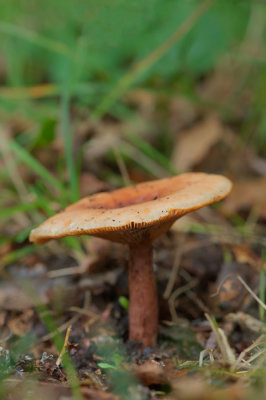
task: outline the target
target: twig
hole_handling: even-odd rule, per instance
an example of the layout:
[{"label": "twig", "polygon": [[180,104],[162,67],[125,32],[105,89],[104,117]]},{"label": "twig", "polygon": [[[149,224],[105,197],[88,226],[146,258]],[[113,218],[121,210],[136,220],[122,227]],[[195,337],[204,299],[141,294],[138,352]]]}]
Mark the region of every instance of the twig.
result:
[{"label": "twig", "polygon": [[209,309],[204,303],[193,291],[189,290],[188,289],[187,296],[187,297],[193,301],[204,313],[209,313],[210,311]]},{"label": "twig", "polygon": [[185,240],[186,235],[182,235],[182,236],[178,244],[178,247],[175,254],[174,264],[164,293],[163,296],[164,299],[168,299],[173,289],[178,272],[182,256],[184,251],[183,247]]},{"label": "twig", "polygon": [[251,356],[248,360],[248,362],[249,364],[255,360],[259,357],[266,353],[266,350],[264,349],[261,350]]},{"label": "twig", "polygon": [[[56,278],[66,276],[76,275],[80,274],[80,275],[86,272],[87,267],[85,263],[78,266],[68,267],[50,271],[48,273],[48,277],[51,278]],[[96,256],[95,259],[96,261]]]},{"label": "twig", "polygon": [[63,357],[66,351],[69,341],[69,337],[72,326],[71,324],[67,329],[64,342],[63,347],[59,355],[59,356],[56,361],[56,365],[59,366],[61,365]]},{"label": "twig", "polygon": [[69,312],[70,311],[80,314],[85,315],[89,317],[94,319],[98,319],[99,317],[99,315],[87,309],[80,308],[80,307],[73,306],[69,308]]},{"label": "twig", "polygon": [[214,362],[213,349],[209,348],[207,348],[205,349],[200,352],[199,361],[199,367],[202,367],[203,365],[204,357],[207,353],[209,355],[210,363],[213,364]]},{"label": "twig", "polygon": [[178,317],[176,312],[174,303],[177,297],[194,287],[198,284],[198,279],[195,278],[182,287],[178,288],[173,292],[168,301],[170,313],[171,313],[172,319],[173,321],[177,321]]},{"label": "twig", "polygon": [[[232,364],[231,370],[236,370],[243,359],[247,353],[253,349],[255,347],[261,343],[264,338],[265,340],[265,335],[261,335],[254,343],[242,351],[233,365]],[[256,357],[252,356],[249,360],[246,361],[250,362],[256,358],[257,358],[257,354]],[[262,354],[260,351],[258,356]]]},{"label": "twig", "polygon": [[74,323],[80,318],[80,314],[76,314],[68,321],[61,325],[58,329],[54,331],[49,333],[41,338],[40,341],[40,342],[44,342],[49,340],[53,338],[54,336],[58,334],[58,332],[62,332]]},{"label": "twig", "polygon": [[241,277],[242,276],[237,275],[237,278],[242,284],[251,295],[261,306],[265,310],[266,310],[266,306],[252,290]]},{"label": "twig", "polygon": [[120,173],[123,179],[124,183],[125,186],[129,186],[131,183],[131,182],[126,166],[124,161],[119,152],[115,146],[112,146],[113,151],[115,156],[118,167],[119,167]]},{"label": "twig", "polygon": [[215,326],[214,322],[213,321],[210,316],[206,313],[205,316],[207,320],[208,320],[215,335],[217,343],[221,352],[222,357],[222,361],[226,364],[229,364],[230,368],[235,363],[236,359],[232,349],[231,348],[229,344],[226,336],[224,332],[221,328]]},{"label": "twig", "polygon": [[88,332],[90,326],[91,326],[98,321],[101,317],[101,316],[93,312],[86,308],[81,308],[73,306],[69,308],[69,311],[77,313],[86,317],[87,317],[87,321],[84,326],[85,333],[86,332]]},{"label": "twig", "polygon": [[218,286],[217,290],[215,290],[217,291],[213,293],[208,297],[214,297],[218,295],[219,295],[220,292],[222,287],[227,280],[231,277],[235,277],[234,278],[237,276],[233,273],[230,273],[226,275],[222,280]]}]

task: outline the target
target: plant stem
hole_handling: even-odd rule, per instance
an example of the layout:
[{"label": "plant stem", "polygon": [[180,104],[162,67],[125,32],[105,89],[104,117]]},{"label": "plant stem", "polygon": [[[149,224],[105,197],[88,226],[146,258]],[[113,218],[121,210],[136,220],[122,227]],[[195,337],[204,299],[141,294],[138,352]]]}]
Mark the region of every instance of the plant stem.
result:
[{"label": "plant stem", "polygon": [[[71,193],[71,197],[72,201],[77,201],[79,198],[79,191],[77,174],[74,157],[73,150],[73,133],[71,132],[70,121],[70,87],[69,76],[70,72],[66,76],[62,92],[61,101],[61,115],[62,131],[64,143],[66,163],[68,174]],[[70,66],[68,66],[68,67],[70,71]]]}]

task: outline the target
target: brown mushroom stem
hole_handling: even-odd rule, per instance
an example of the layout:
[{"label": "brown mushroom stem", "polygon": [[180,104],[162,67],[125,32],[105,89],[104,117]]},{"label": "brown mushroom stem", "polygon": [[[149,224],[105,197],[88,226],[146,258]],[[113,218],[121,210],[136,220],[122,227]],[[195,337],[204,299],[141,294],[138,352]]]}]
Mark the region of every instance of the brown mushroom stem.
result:
[{"label": "brown mushroom stem", "polygon": [[158,319],[158,304],[156,284],[153,269],[153,259],[152,254],[153,250],[151,244],[144,243],[136,245],[130,247],[129,278],[129,296],[130,300],[129,313],[129,321],[130,340],[140,342],[142,343],[144,347],[151,347],[155,346],[157,341]]}]

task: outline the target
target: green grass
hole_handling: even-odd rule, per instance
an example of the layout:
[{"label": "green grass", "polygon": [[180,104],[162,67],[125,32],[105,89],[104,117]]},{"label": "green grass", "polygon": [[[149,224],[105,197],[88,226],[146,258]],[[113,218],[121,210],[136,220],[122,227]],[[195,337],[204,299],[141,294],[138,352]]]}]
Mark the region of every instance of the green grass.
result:
[{"label": "green grass", "polygon": [[66,190],[63,183],[62,183],[57,179],[35,158],[15,141],[11,139],[8,144],[10,149],[20,161],[27,165],[27,167],[41,178],[42,178],[45,183],[49,188],[50,184],[55,190],[57,190],[64,200],[66,194]]},{"label": "green grass", "polygon": [[148,142],[141,138],[141,136],[136,135],[133,133],[125,132],[124,135],[134,146],[146,156],[156,163],[158,165],[165,169],[168,172],[173,175],[177,174],[177,171],[167,157],[159,151],[153,146],[151,146]]},{"label": "green grass", "polygon": [[20,249],[16,250],[10,252],[4,256],[0,257],[0,267],[1,269],[7,265],[16,261],[20,260],[21,258],[36,252],[36,246],[34,245],[27,245],[29,246],[25,246]]},{"label": "green grass", "polygon": [[32,30],[25,29],[24,27],[18,26],[14,24],[2,21],[0,23],[0,32],[5,35],[13,37],[16,39],[23,40],[46,50],[64,55],[65,56],[70,57],[71,55],[70,49],[63,43],[57,42],[40,35]]},{"label": "green grass", "polygon": [[80,198],[79,191],[78,183],[77,170],[76,165],[73,153],[73,133],[71,129],[70,120],[70,102],[71,98],[70,89],[70,79],[69,77],[70,73],[70,69],[69,72],[66,76],[66,80],[64,84],[64,90],[62,91],[61,104],[61,114],[62,132],[64,143],[65,155],[66,167],[68,172],[69,182],[69,188],[71,192],[71,198],[72,202],[76,201]]}]

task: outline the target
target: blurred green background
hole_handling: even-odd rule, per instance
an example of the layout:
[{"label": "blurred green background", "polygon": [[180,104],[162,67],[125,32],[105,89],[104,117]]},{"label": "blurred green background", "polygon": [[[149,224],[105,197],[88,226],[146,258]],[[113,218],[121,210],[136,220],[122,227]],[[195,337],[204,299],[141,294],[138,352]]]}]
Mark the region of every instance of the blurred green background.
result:
[{"label": "blurred green background", "polygon": [[[263,1],[232,0],[166,0],[128,1],[122,0],[76,1],[72,0],[58,1],[1,0],[0,35],[1,40],[0,67],[1,168],[0,175],[1,183],[0,216],[3,222],[2,244],[11,239],[21,243],[26,239],[31,227],[67,204],[81,196],[80,179],[83,171],[92,172],[98,179],[114,186],[124,185],[126,179],[121,177],[121,168],[145,170],[145,178],[161,177],[178,171],[172,163],[172,149],[178,139],[179,131],[173,132],[169,119],[169,110],[173,99],[180,97],[197,109],[197,115],[187,122],[192,125],[203,116],[216,112],[223,124],[233,127],[241,144],[252,148],[260,157],[266,154],[265,74],[266,6]],[[122,137],[101,153],[102,164],[91,163],[82,156],[98,137],[97,121],[110,121],[127,124]],[[141,106],[129,100],[135,89],[142,89],[155,104],[153,117],[141,114]],[[79,134],[79,125],[85,121],[90,125],[87,130],[96,129],[96,133]],[[212,79],[219,84],[219,91],[203,91]],[[5,222],[13,218],[17,221],[7,233]],[[110,129],[105,124],[99,132]],[[62,140],[62,146],[58,148],[58,140]],[[49,153],[52,159],[46,160]],[[16,217],[22,213],[24,217]]]},{"label": "blurred green background", "polygon": [[[249,24],[255,8],[264,11],[264,5],[259,2],[220,0],[215,1],[169,0],[165,1],[151,0],[144,2],[138,0],[128,2],[124,0],[102,1],[79,1],[67,0],[63,2],[45,1],[12,1],[1,1],[1,19],[0,23],[1,43],[1,84],[5,87],[15,88],[50,83],[58,85],[54,90],[61,97],[67,88],[75,104],[88,105],[92,110],[99,109],[106,98],[116,87],[123,76],[129,72],[134,64],[144,59],[161,46],[188,19],[194,17],[185,31],[171,43],[167,49],[144,67],[132,79],[127,86],[136,85],[172,91],[180,91],[193,95],[193,87],[199,79],[212,70],[216,63],[226,54],[230,54],[232,58],[251,63],[257,62],[248,55],[242,54],[241,45],[249,31]],[[1,105],[4,110],[9,111],[24,107],[26,113],[27,103],[14,103],[1,94]],[[265,19],[260,17],[260,21],[255,20],[253,29],[258,29],[257,23],[264,25]],[[261,32],[261,46],[266,32]]]}]

